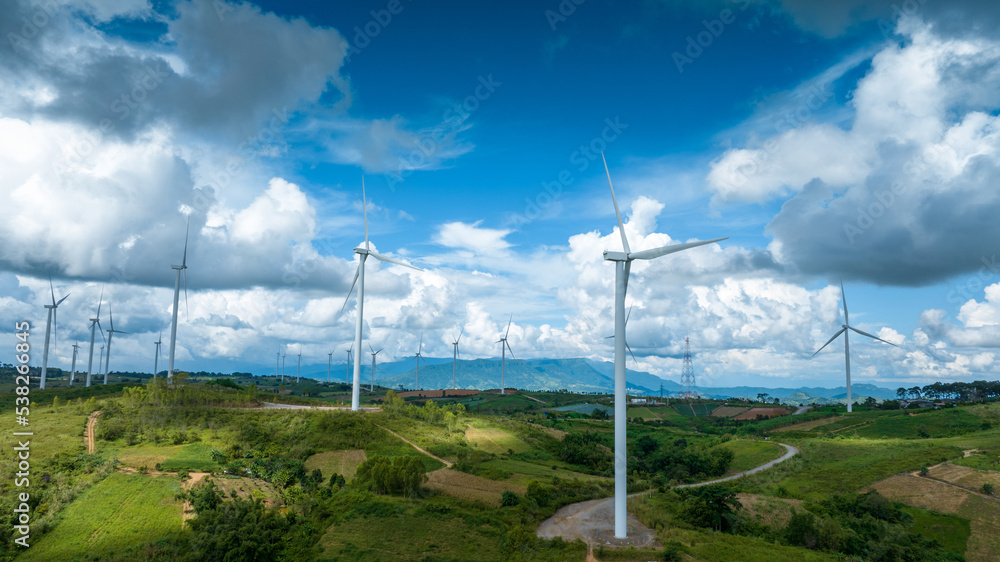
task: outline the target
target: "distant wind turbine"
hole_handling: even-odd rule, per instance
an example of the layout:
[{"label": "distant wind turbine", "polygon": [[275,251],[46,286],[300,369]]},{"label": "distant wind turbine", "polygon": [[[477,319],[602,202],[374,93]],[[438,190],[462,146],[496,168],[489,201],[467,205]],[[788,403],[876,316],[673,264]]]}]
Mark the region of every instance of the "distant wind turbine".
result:
[{"label": "distant wind turbine", "polygon": [[52,284],[51,275],[50,277],[50,290],[52,301],[52,305],[44,305],[44,308],[48,309],[48,315],[44,342],[41,373],[39,389],[44,390],[46,387],[47,365],[49,349],[50,330],[55,326],[57,331],[57,307],[68,298],[68,294],[57,302],[54,295],[54,288]]},{"label": "distant wind turbine", "polygon": [[114,333],[128,334],[128,332],[117,330],[114,328],[112,311],[109,302],[109,320],[110,328],[106,333],[108,334],[107,343],[107,353],[105,365],[104,380],[104,385],[108,385],[109,362],[110,364],[111,344]]},{"label": "distant wind turbine", "polygon": [[161,331],[156,342],[154,342],[155,346],[156,346],[155,351],[154,368],[153,377],[155,381],[155,379],[158,372],[158,362],[160,355],[160,347],[162,343],[162,331]]},{"label": "distant wind turbine", "polygon": [[300,379],[301,361],[302,354],[301,353],[301,345],[299,348],[298,358],[297,369],[296,383],[298,384]]},{"label": "distant wind turbine", "polygon": [[452,387],[453,389],[457,388],[456,383],[457,362],[458,350],[459,343],[461,338],[464,333],[464,325],[460,333],[460,334],[452,344],[453,346],[453,383]]},{"label": "distant wind turbine", "polygon": [[420,341],[418,345],[418,349],[415,355],[416,361],[416,380],[415,389],[419,389],[419,371],[420,361],[423,360],[425,364],[427,363],[425,359],[424,360],[421,353],[422,349],[422,335],[421,333]]},{"label": "distant wind turbine", "polygon": [[383,349],[376,351],[370,346],[372,358],[372,370],[371,379],[370,392],[374,391],[375,370],[376,364],[376,358],[377,354],[381,352]]},{"label": "distant wind turbine", "polygon": [[279,348],[276,354],[276,371],[275,375],[277,379],[279,376],[279,366],[281,353],[280,349],[281,349],[279,344]]},{"label": "distant wind turbine", "polygon": [[[371,256],[381,261],[404,266],[420,271],[421,269],[407,263],[371,251],[368,234],[366,196],[363,176],[362,179],[364,227],[365,233],[365,246],[353,248],[355,253],[359,254],[359,264],[354,278],[341,312],[346,308],[355,285],[358,287],[356,328],[354,345],[359,349],[359,356],[362,348],[363,311],[364,295],[364,279],[366,257]],[[354,364],[354,377],[352,393],[352,410],[356,412],[359,408],[360,396],[360,363],[357,359]]]},{"label": "distant wind turbine", "polygon": [[345,375],[345,384],[349,384],[350,380],[349,380],[352,362],[353,344],[347,351],[348,356],[347,363],[347,372]]},{"label": "distant wind turbine", "polygon": [[80,345],[74,342],[73,347],[72,363],[71,372],[71,376],[69,382],[69,386],[72,386],[75,379],[76,372],[75,367],[79,349]]},{"label": "distant wind turbine", "polygon": [[509,345],[507,338],[509,334],[510,327],[512,320],[512,314],[511,314],[505,334],[495,343],[501,343],[502,358],[501,395],[505,394],[505,353],[508,349],[511,353],[512,359],[514,358],[513,352]]},{"label": "distant wind turbine", "polygon": [[[102,341],[104,340],[103,329],[100,325],[99,321],[101,305],[103,301],[103,286],[97,312],[96,317],[90,319],[91,323],[91,333],[88,364],[86,387],[91,387],[91,381],[93,362],[95,338],[95,333],[97,329],[100,329],[102,337]],[[100,367],[100,359],[103,354],[103,345],[99,357],[99,363],[98,367]]]},{"label": "distant wind turbine", "polygon": [[286,349],[282,348],[281,361],[281,381],[283,384],[284,378],[284,369],[285,365]]},{"label": "distant wind turbine", "polygon": [[841,329],[835,334],[818,350],[813,354],[813,358],[824,348],[842,334],[844,334],[847,395],[847,412],[852,413],[852,396],[851,383],[850,360],[848,333],[848,329],[859,334],[890,345],[897,347],[897,345],[858,329],[849,324],[849,319],[845,293],[842,281],[841,280],[842,296],[842,300],[844,312],[844,323]]},{"label": "distant wind turbine", "polygon": [[327,383],[331,382],[331,378],[332,360],[333,351],[332,351],[328,353],[328,372]]},{"label": "distant wind turbine", "polygon": [[627,538],[627,511],[626,506],[627,488],[626,413],[626,368],[625,299],[631,263],[634,259],[651,260],[668,254],[727,239],[722,238],[678,244],[634,252],[630,250],[606,161],[602,151],[602,158],[610,188],[624,252],[604,251],[604,260],[615,262],[616,269],[615,314],[615,343],[614,366],[615,396],[615,523],[614,537],[619,538]]},{"label": "distant wind turbine", "polygon": [[169,382],[174,374],[175,352],[179,306],[179,300],[181,277],[182,271],[184,275],[184,288],[186,309],[187,311],[186,264],[186,256],[189,237],[190,217],[189,215],[186,231],[184,247],[181,265],[171,265],[171,268],[177,271],[175,285],[171,331],[167,377]]}]

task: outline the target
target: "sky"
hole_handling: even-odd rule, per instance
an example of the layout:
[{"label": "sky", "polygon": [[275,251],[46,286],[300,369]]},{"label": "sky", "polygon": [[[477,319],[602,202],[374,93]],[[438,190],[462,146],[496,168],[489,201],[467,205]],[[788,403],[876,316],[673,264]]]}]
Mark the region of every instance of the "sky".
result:
[{"label": "sky", "polygon": [[[157,338],[169,341],[175,273],[190,228],[178,323],[177,369],[274,374],[275,352],[301,353],[308,370],[343,362],[353,341],[356,294],[348,296],[364,234],[363,180],[371,249],[418,266],[422,271],[368,260],[363,339],[387,362],[413,356],[422,337],[424,356],[449,358],[459,332],[461,358],[498,357],[497,340],[511,319],[509,342],[517,358],[612,358],[614,267],[602,254],[622,247],[601,154],[605,153],[632,251],[728,235],[728,240],[634,265],[628,291],[630,367],[679,381],[685,337],[689,337],[699,386],[840,386],[845,378],[842,338],[812,356],[842,325],[841,281],[854,325],[899,347],[852,335],[852,380],[886,387],[997,378],[1000,373],[1000,173],[1000,5],[992,1],[814,2],[795,0],[354,1],[94,0],[13,0],[0,3],[0,171],[0,325],[32,321],[33,364],[40,364],[47,304],[66,295],[48,365],[69,369],[76,341],[81,345],[76,367],[86,369],[90,319],[101,305],[101,326],[129,332],[115,336],[110,370],[152,371]],[[13,344],[0,361],[14,362]]]}]

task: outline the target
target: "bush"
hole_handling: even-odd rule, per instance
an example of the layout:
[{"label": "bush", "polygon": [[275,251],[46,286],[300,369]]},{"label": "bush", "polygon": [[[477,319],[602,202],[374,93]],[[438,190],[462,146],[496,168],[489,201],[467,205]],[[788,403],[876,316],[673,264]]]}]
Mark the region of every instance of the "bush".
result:
[{"label": "bush", "polygon": [[502,494],[501,501],[501,505],[507,507],[517,506],[520,502],[519,496],[515,493],[509,490],[505,490]]},{"label": "bush", "polygon": [[984,483],[981,489],[984,494],[990,495],[994,495],[995,491],[995,486],[991,483]]}]

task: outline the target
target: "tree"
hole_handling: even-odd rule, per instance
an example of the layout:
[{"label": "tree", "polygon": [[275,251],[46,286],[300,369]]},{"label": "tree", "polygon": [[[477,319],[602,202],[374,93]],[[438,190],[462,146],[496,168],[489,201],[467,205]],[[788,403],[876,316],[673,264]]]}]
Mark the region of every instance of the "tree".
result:
[{"label": "tree", "polygon": [[720,484],[714,484],[699,487],[682,489],[681,493],[685,500],[683,515],[685,520],[697,526],[706,527],[721,531],[732,530],[734,516],[741,506],[734,490],[728,486]]},{"label": "tree", "polygon": [[899,387],[896,392],[898,399],[902,400],[906,398],[907,394],[907,389],[903,387]]},{"label": "tree", "polygon": [[767,393],[757,393],[757,398],[759,402],[764,403],[768,401],[769,394]]},{"label": "tree", "polygon": [[915,386],[911,388],[908,391],[911,398],[916,399],[920,399],[922,396],[922,391],[920,386]]}]

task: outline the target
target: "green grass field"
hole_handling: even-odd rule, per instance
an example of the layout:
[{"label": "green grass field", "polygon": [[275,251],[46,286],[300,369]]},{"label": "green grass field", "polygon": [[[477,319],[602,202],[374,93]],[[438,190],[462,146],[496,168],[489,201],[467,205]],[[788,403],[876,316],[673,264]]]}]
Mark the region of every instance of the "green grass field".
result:
[{"label": "green grass field", "polygon": [[983,419],[961,409],[947,409],[926,411],[910,415],[906,412],[892,412],[888,415],[875,417],[871,422],[851,431],[860,437],[875,438],[898,438],[907,439],[948,437],[982,429]]},{"label": "green grass field", "polygon": [[965,554],[968,540],[971,534],[970,521],[965,518],[954,515],[950,515],[908,506],[903,508],[904,512],[909,514],[913,519],[912,530],[930,539],[936,540],[947,549],[960,554]]},{"label": "green grass field", "polygon": [[730,473],[740,472],[754,468],[777,458],[784,454],[784,448],[776,443],[760,441],[731,440],[716,447],[731,450],[735,456],[729,469]]},{"label": "green grass field", "polygon": [[180,484],[176,479],[165,477],[156,478],[138,475],[129,475],[118,473],[110,476],[83,493],[63,511],[53,530],[21,554],[18,560],[48,562],[53,561],[90,560],[103,554],[108,555],[119,552],[125,548],[173,535],[181,531],[181,503],[173,498],[180,490]]},{"label": "green grass field", "polygon": [[320,470],[327,481],[334,474],[343,475],[347,481],[353,480],[359,466],[366,458],[365,452],[361,450],[343,450],[341,451],[327,451],[310,456],[305,462],[306,471]]},{"label": "green grass field", "polygon": [[177,453],[161,463],[162,470],[169,471],[176,471],[182,469],[193,471],[202,471],[206,472],[215,470],[219,468],[217,463],[212,460],[210,454],[214,447],[206,443],[192,443],[183,446]]},{"label": "green grass field", "polygon": [[[522,485],[526,485],[532,480],[547,480],[553,477],[564,479],[578,479],[582,481],[601,480],[607,480],[605,477],[585,474],[571,470],[565,463],[554,461],[544,463],[536,463],[527,461],[510,459],[495,459],[483,463],[482,466],[486,468],[496,468],[511,473],[509,481]],[[554,465],[556,469],[552,470]]]}]

